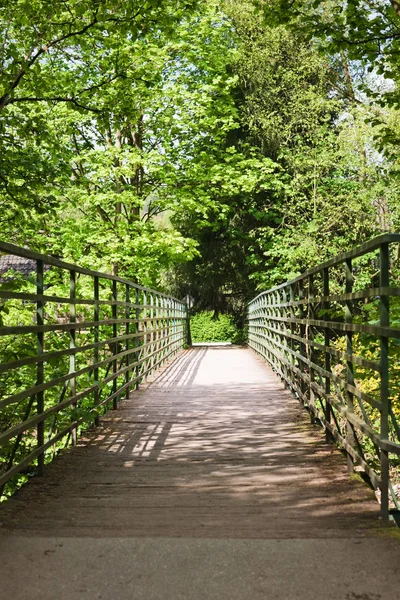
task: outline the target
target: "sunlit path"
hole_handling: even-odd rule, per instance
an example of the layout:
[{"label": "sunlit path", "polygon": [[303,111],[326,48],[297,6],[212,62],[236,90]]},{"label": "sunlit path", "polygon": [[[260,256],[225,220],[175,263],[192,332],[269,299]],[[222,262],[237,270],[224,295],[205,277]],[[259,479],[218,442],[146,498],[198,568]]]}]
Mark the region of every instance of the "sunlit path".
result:
[{"label": "sunlit path", "polygon": [[[223,347],[186,350],[146,388],[132,394],[117,410],[108,414],[89,439],[48,466],[44,478],[36,478],[0,510],[4,538],[0,555],[8,579],[14,578],[14,598],[212,598],[264,598],[267,590],[273,591],[272,598],[313,598],[324,592],[326,598],[393,598],[390,580],[395,586],[396,541],[388,538],[378,518],[379,508],[372,492],[361,482],[348,477],[344,458],[333,446],[325,445],[320,428],[310,426],[307,415],[277,378],[250,350]],[[339,561],[341,554],[350,552],[357,568],[368,568],[373,581],[355,577],[350,588],[339,594],[332,584],[325,593],[326,577],[332,582],[335,573],[325,569],[321,560]],[[20,564],[28,566],[24,582],[15,577]],[[27,580],[38,595],[22,596]],[[311,583],[307,580],[306,571],[322,572]],[[344,559],[340,566],[345,576],[351,569]],[[389,593],[378,587],[383,576]],[[345,595],[353,590],[354,594],[369,591],[370,596]],[[386,559],[378,562],[373,557],[384,552]],[[290,578],[298,577],[302,573],[295,590]],[[76,574],[68,581],[67,566]]]}]

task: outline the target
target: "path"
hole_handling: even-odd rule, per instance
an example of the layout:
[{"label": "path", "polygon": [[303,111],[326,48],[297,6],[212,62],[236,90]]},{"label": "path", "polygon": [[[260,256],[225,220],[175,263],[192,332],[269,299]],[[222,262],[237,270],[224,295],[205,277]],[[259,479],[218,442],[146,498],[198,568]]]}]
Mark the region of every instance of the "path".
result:
[{"label": "path", "polygon": [[309,425],[308,417],[274,374],[249,350],[225,347],[187,350],[147,388],[135,393],[105,418],[86,443],[60,457],[46,469],[45,477],[35,479],[0,510],[0,591],[8,591],[14,599],[67,600],[71,598],[112,600],[145,599],[270,599],[395,600],[400,594],[400,540],[395,529],[383,527],[378,518],[378,506],[371,491],[361,482],[347,475],[344,458],[336,449],[324,443],[320,428]]}]

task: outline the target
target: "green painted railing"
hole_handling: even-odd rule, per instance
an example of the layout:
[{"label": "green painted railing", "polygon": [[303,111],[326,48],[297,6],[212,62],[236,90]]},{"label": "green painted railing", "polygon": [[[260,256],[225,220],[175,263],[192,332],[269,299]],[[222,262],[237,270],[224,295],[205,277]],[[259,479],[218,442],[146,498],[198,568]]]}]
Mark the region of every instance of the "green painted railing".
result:
[{"label": "green painted railing", "polygon": [[185,345],[188,333],[186,305],[178,300],[119,277],[86,269],[6,243],[0,243],[0,492],[10,491],[21,483],[21,479],[34,472],[42,472],[44,466],[64,445],[75,444],[80,429],[98,420],[99,416],[129,394],[131,390]]},{"label": "green painted railing", "polygon": [[379,237],[347,253],[340,255],[294,279],[258,295],[248,306],[249,345],[268,362],[310,412],[312,419],[324,426],[328,440],[338,442],[346,452],[350,470],[357,468],[367,474],[373,487],[380,490],[382,515],[387,519],[391,508],[400,509],[398,493],[400,485],[400,234],[387,234]]}]

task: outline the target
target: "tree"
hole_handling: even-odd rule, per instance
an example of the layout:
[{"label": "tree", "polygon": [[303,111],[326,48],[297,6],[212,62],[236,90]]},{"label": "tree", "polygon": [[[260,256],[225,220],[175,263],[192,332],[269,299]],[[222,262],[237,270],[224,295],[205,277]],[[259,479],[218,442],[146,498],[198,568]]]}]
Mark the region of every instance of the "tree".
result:
[{"label": "tree", "polygon": [[181,17],[184,10],[194,6],[194,2],[154,2],[150,0],[139,3],[133,1],[123,2],[119,0],[69,0],[65,2],[53,2],[46,0],[3,2],[0,7],[0,28],[2,39],[0,54],[0,170],[2,174],[0,193],[6,208],[6,218],[13,218],[13,214],[26,219],[26,211],[35,208],[42,211],[55,206],[55,195],[47,188],[64,187],[69,159],[64,138],[60,132],[60,120],[66,116],[54,109],[57,104],[64,104],[79,113],[99,115],[105,112],[107,95],[102,93],[113,83],[124,79],[133,60],[120,49],[121,38],[129,39],[132,43],[146,35],[146,31],[170,30]]},{"label": "tree", "polygon": [[[197,202],[196,193],[184,182],[187,166],[197,152],[197,143],[218,145],[233,121],[229,99],[231,78],[226,71],[224,53],[229,51],[227,26],[217,18],[213,3],[195,13],[195,2],[148,2],[134,12],[132,3],[110,2],[61,3],[48,23],[49,2],[37,2],[24,15],[25,3],[20,3],[15,16],[4,19],[5,43],[3,49],[2,131],[4,145],[12,137],[16,151],[3,153],[6,178],[1,192],[8,209],[7,216],[12,222],[12,239],[99,268],[112,268],[146,283],[156,284],[161,269],[193,256],[195,243],[173,230],[169,217],[154,219],[158,215]],[[25,130],[20,125],[21,107],[27,113]],[[31,178],[35,169],[43,178]],[[29,128],[35,135],[27,142]],[[29,35],[20,35],[25,26]]]}]

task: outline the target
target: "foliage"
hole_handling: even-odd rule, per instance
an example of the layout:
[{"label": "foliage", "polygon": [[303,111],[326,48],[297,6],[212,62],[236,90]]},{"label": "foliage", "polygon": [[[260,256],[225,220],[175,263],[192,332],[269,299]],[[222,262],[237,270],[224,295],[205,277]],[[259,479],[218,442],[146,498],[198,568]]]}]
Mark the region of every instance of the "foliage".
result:
[{"label": "foliage", "polygon": [[[386,145],[386,158],[381,151],[383,136],[396,130],[396,110],[383,108],[360,96],[357,89],[368,80],[349,54],[339,52],[320,54],[317,42],[303,29],[277,23],[266,9],[266,16],[254,10],[251,2],[233,2],[226,0],[224,8],[233,26],[237,51],[230,68],[238,80],[234,90],[239,127],[226,138],[232,146],[224,147],[254,161],[252,166],[261,177],[245,189],[236,184],[235,173],[228,173],[240,193],[234,193],[225,187],[223,198],[219,190],[209,189],[216,211],[208,213],[208,223],[204,223],[191,210],[179,212],[174,222],[179,229],[197,239],[199,255],[173,272],[177,289],[192,295],[201,308],[228,311],[238,315],[255,292],[295,276],[308,268],[384,231],[396,230],[400,223],[398,216],[398,155],[394,133]],[[381,81],[375,78],[378,89]],[[264,4],[269,9],[273,3]]]},{"label": "foliage", "polygon": [[[0,230],[2,238],[89,267],[122,275],[150,287],[160,287],[178,297],[190,294],[197,306],[200,335],[238,340],[238,329],[247,301],[259,290],[281,282],[330,257],[384,231],[394,231],[400,227],[399,180],[399,46],[397,2],[319,0],[315,2],[276,0],[159,0],[65,0],[7,0],[0,5]],[[34,321],[34,306],[15,301],[0,304],[2,324]],[[26,341],[4,337],[0,343],[0,352],[6,361],[28,352]],[[0,383],[12,391],[29,386],[36,374],[25,366],[12,380],[4,376]],[[366,390],[374,389],[372,374],[360,371],[357,375]],[[376,351],[370,339],[356,340],[365,356]],[[53,306],[47,317],[51,323],[62,317],[62,309]],[[56,377],[62,362],[48,366],[47,377]],[[373,320],[375,308],[364,306],[358,312]],[[52,281],[53,289],[65,294],[67,282]],[[62,341],[49,335],[49,348],[57,349]],[[15,418],[11,412],[4,415],[5,426]],[[31,281],[18,282],[28,290]],[[394,364],[398,348],[391,349]],[[91,357],[82,358],[89,367]]]},{"label": "foliage", "polygon": [[301,31],[302,35],[309,39],[316,39],[323,50],[331,55],[339,51],[346,51],[350,59],[364,61],[371,71],[375,68],[387,77],[395,78],[399,72],[396,56],[399,42],[398,33],[398,26],[400,15],[400,8],[397,2],[393,0],[383,3],[376,0],[353,0],[346,2],[339,0],[317,0],[311,4],[303,0],[296,0],[292,2],[285,0],[255,0],[254,4],[263,10],[267,21],[275,23],[283,23],[287,26]]},{"label": "foliage", "polygon": [[[399,220],[396,183],[398,122],[395,109],[382,109],[359,96],[358,86],[370,84],[355,60],[371,61],[371,46],[354,44],[352,36],[375,34],[379,19],[392,28],[391,7],[376,8],[376,22],[361,13],[365,6],[360,1],[336,10],[337,2],[306,4],[298,0],[287,11],[284,3],[262,2],[266,17],[249,0],[201,3],[178,0],[134,2],[86,0],[52,4],[47,0],[3,2],[1,13],[0,172],[1,229],[12,241],[103,270],[112,270],[147,285],[173,287],[174,292],[182,296],[190,290],[200,307],[239,313],[255,291],[298,273],[306,267],[380,231],[395,228]],[[384,138],[389,159],[383,160],[378,148]],[[364,27],[352,32],[349,26],[361,20]],[[387,43],[389,51],[398,40],[394,35]]]},{"label": "foliage", "polygon": [[192,316],[190,323],[192,339],[193,342],[224,342],[241,343],[242,338],[241,333],[234,321],[233,317],[226,314],[221,314],[217,315],[212,311],[203,311]]},{"label": "foliage", "polygon": [[[174,229],[169,218],[162,217],[177,208],[198,205],[199,199],[193,189],[193,177],[204,176],[205,169],[212,166],[202,148],[219,146],[227,130],[233,126],[235,109],[230,97],[232,79],[224,67],[231,49],[227,41],[228,27],[215,13],[213,3],[196,13],[194,2],[145,2],[136,7],[134,2],[122,3],[118,1],[57,4],[52,21],[46,19],[50,4],[44,0],[28,8],[23,1],[11,11],[3,8],[2,32],[4,37],[0,137],[3,176],[0,199],[4,207],[3,226],[13,241],[94,267],[121,273],[145,284],[157,285],[162,271],[175,264],[192,258],[196,253],[196,241]],[[201,156],[200,164],[191,165],[193,155]],[[202,198],[202,212],[207,214],[207,200]]]}]

